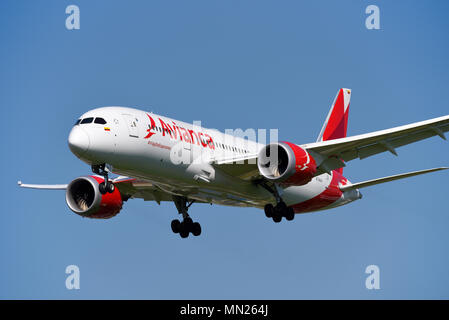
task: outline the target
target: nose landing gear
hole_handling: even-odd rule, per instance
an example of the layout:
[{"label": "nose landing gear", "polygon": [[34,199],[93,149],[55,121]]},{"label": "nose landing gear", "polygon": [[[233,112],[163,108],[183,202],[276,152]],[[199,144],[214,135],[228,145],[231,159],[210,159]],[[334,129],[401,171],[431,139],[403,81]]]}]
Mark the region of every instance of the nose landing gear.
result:
[{"label": "nose landing gear", "polygon": [[178,210],[179,214],[182,214],[183,218],[180,222],[177,218],[171,222],[171,228],[174,233],[179,233],[182,238],[187,238],[191,232],[195,236],[199,236],[201,233],[201,226],[198,222],[194,222],[190,217],[187,212],[189,207],[193,204],[195,200],[190,201],[189,204],[186,197],[177,196],[173,196],[173,200]]},{"label": "nose landing gear", "polygon": [[115,189],[115,185],[110,181],[108,177],[108,173],[109,171],[105,165],[106,164],[102,164],[100,165],[92,165],[92,169],[93,173],[100,175],[104,177],[104,182],[100,183],[99,186],[99,190],[101,194],[112,193],[113,193]]}]

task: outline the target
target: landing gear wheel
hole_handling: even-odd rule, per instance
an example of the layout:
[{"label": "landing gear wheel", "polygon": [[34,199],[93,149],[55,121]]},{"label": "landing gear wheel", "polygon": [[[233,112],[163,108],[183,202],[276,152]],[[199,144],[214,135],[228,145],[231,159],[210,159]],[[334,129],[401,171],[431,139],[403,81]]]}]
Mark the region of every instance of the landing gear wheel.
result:
[{"label": "landing gear wheel", "polygon": [[272,218],[275,223],[277,223],[281,222],[282,218],[283,217],[279,214],[274,214]]},{"label": "landing gear wheel", "polygon": [[184,230],[179,232],[181,233],[180,234],[181,238],[187,238],[189,236],[189,232]]},{"label": "landing gear wheel", "polygon": [[183,222],[185,226],[186,226],[189,231],[192,224],[193,224],[193,220],[189,217],[188,217],[184,219]]},{"label": "landing gear wheel", "polygon": [[282,213],[286,212],[287,208],[287,204],[286,206],[285,202],[282,201],[280,202],[276,205],[276,210],[282,214]]},{"label": "landing gear wheel", "polygon": [[201,233],[201,226],[198,222],[194,222],[196,223],[193,223],[191,230],[192,229],[191,231],[194,236],[199,236]]},{"label": "landing gear wheel", "polygon": [[185,220],[179,224],[179,233],[182,239],[183,238],[187,238],[189,235],[190,230],[189,230],[190,225],[188,222],[187,224]]},{"label": "landing gear wheel", "polygon": [[266,204],[264,207],[265,214],[267,218],[271,218],[273,215],[274,210],[274,206],[271,204]]},{"label": "landing gear wheel", "polygon": [[109,170],[108,169],[104,163],[102,164],[96,165],[92,165],[92,169],[93,173],[103,176],[104,180],[103,182],[99,184],[99,190],[101,194],[112,193],[115,191],[115,187],[113,183],[109,180],[108,175]]},{"label": "landing gear wheel", "polygon": [[172,230],[175,234],[179,233],[180,229],[180,224],[181,224],[179,220],[177,219],[173,220],[172,220],[171,224],[171,228]]},{"label": "landing gear wheel", "polygon": [[289,221],[293,220],[295,214],[293,208],[289,207],[282,201],[280,201],[274,208],[271,206],[272,210],[270,214],[270,209],[269,205],[266,205],[264,209],[267,217],[271,217],[275,223],[279,223],[282,219],[282,217],[284,217]]},{"label": "landing gear wheel", "polygon": [[115,185],[111,182],[109,182],[106,186],[106,191],[109,193],[113,193],[115,190]]},{"label": "landing gear wheel", "polygon": [[201,227],[199,223],[192,220],[188,214],[188,210],[191,205],[196,201],[194,200],[189,202],[187,198],[182,196],[172,196],[174,204],[175,204],[178,210],[179,214],[182,214],[183,219],[181,223],[179,220],[173,220],[171,224],[172,230],[175,233],[179,233],[182,238],[187,238],[191,232],[195,236],[199,236],[201,233]]},{"label": "landing gear wheel", "polygon": [[274,212],[273,210],[272,218],[275,223],[277,223],[281,222],[283,216],[285,216],[285,213],[288,208],[285,203],[286,202],[280,201],[274,208]]},{"label": "landing gear wheel", "polygon": [[108,192],[106,189],[105,183],[103,182],[99,184],[99,189],[100,193],[104,195],[105,194]]},{"label": "landing gear wheel", "polygon": [[288,221],[292,221],[294,219],[295,215],[294,211],[292,207],[288,207],[287,210],[285,217],[287,220]]}]

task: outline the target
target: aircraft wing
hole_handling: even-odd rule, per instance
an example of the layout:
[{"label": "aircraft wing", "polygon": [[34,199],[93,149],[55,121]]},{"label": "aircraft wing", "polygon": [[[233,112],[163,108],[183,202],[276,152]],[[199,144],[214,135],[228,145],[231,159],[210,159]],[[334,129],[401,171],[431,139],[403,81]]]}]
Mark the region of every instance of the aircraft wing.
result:
[{"label": "aircraft wing", "polygon": [[[172,201],[171,195],[165,192],[150,182],[145,180],[120,176],[120,177],[113,179],[114,184],[119,190],[121,194],[124,199],[135,198],[140,198],[146,201],[155,201],[159,203],[162,201]],[[65,190],[69,184],[25,184],[21,182],[23,181],[18,181],[18,185],[23,188],[27,188],[49,190]]]},{"label": "aircraft wing", "polygon": [[[308,151],[314,158],[317,161],[318,169],[317,175],[337,169],[345,166],[345,162],[353,160],[357,158],[362,159],[387,151],[397,156],[396,148],[435,136],[439,136],[446,141],[444,133],[449,131],[449,115],[441,117],[393,128],[345,138],[324,141],[306,144],[300,146]],[[257,165],[257,154],[251,154],[240,157],[225,159],[213,159],[210,163],[233,176],[236,176],[246,180],[257,179],[259,176]]]},{"label": "aircraft wing", "polygon": [[438,167],[440,168],[436,168],[423,170],[400,174],[390,176],[361,182],[357,183],[340,186],[341,191],[345,191],[350,190],[359,189],[379,184],[392,181],[406,178],[410,177],[424,174],[437,171],[449,169],[448,167]]},{"label": "aircraft wing", "polygon": [[409,144],[435,136],[439,136],[446,141],[444,133],[449,131],[449,115],[441,117],[393,128],[350,137],[301,145],[300,146],[308,151],[314,157],[321,172],[328,172],[345,166],[344,162],[350,161],[357,158],[362,159],[387,151],[397,156],[396,148]]},{"label": "aircraft wing", "polygon": [[68,185],[66,184],[51,184],[53,185],[47,184],[23,184],[22,181],[18,181],[18,185],[23,188],[39,189],[52,190],[64,190],[66,189]]}]

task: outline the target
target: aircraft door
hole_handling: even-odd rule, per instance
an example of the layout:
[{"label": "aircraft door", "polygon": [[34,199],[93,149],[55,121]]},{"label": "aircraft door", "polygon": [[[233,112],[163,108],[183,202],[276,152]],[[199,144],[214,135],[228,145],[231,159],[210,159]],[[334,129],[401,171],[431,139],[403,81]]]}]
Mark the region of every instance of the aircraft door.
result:
[{"label": "aircraft door", "polygon": [[188,164],[192,163],[192,161],[193,155],[192,157],[191,143],[189,142],[183,141],[182,144],[183,162],[184,164]]},{"label": "aircraft door", "polygon": [[130,137],[137,138],[139,137],[138,120],[139,119],[135,116],[130,114],[122,114],[126,122],[129,134]]}]

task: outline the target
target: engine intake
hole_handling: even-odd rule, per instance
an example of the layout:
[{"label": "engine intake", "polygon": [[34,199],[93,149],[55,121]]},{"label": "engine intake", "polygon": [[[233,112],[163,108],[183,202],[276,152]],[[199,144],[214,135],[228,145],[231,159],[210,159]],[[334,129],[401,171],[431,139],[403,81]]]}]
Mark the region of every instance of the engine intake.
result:
[{"label": "engine intake", "polygon": [[304,185],[311,181],[316,172],[316,163],[312,156],[307,151],[296,145],[288,142],[277,142],[269,144],[260,150],[258,157],[258,167],[260,174],[270,181],[287,185]]},{"label": "engine intake", "polygon": [[116,215],[120,212],[123,203],[121,195],[118,189],[116,188],[113,193],[107,193],[102,195],[99,190],[99,184],[105,181],[104,179],[96,176],[85,176],[74,179],[67,187],[66,194],[66,202],[69,208],[75,213],[81,216],[86,217],[100,219],[107,219]]}]

